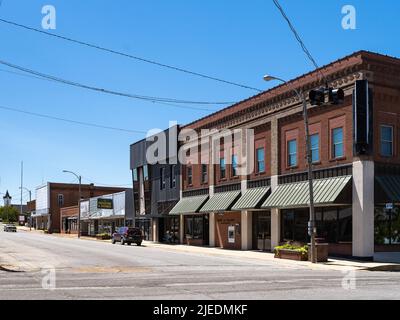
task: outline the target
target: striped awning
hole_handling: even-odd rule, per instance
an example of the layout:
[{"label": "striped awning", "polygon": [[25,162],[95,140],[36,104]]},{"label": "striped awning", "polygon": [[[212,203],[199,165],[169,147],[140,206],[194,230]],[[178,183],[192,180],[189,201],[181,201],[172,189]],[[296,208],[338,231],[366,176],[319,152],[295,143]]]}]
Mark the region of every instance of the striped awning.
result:
[{"label": "striped awning", "polygon": [[235,204],[233,205],[232,210],[238,210],[255,209],[259,208],[261,204],[265,201],[268,196],[270,192],[270,187],[259,187],[257,188],[252,188],[245,191],[245,192]]},{"label": "striped awning", "polygon": [[198,196],[195,196],[182,198],[172,209],[169,213],[171,215],[187,214],[196,213],[209,197],[208,195],[202,195]]},{"label": "striped awning", "polygon": [[[275,191],[267,199],[261,207],[264,208],[284,208],[309,207],[309,186],[308,181],[299,182],[279,185]],[[333,177],[322,179],[313,180],[314,202],[315,206],[338,204],[350,204],[352,202],[339,199],[343,192],[346,186],[350,184],[352,176],[341,176],[339,177]],[[346,198],[351,199],[351,196]]]},{"label": "striped awning", "polygon": [[233,205],[237,200],[240,196],[241,192],[239,191],[229,191],[231,192],[226,192],[216,193],[210,198],[200,210],[200,212],[206,213],[207,212],[219,212],[226,211],[230,210]]},{"label": "striped awning", "polygon": [[379,185],[381,187],[385,194],[385,199],[388,201],[396,202],[400,202],[400,176],[392,175],[390,176],[376,176],[375,178]]}]

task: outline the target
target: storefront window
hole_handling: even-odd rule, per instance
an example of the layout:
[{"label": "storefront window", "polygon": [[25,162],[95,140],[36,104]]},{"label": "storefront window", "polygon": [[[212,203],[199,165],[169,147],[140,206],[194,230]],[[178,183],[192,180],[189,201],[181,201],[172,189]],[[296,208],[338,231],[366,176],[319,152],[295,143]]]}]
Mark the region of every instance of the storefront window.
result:
[{"label": "storefront window", "polygon": [[375,207],[375,244],[384,245],[396,244],[400,244],[400,212],[399,208],[394,208],[394,210],[387,210],[383,207]]},{"label": "storefront window", "polygon": [[317,235],[319,236],[317,237],[322,237],[325,241],[329,243],[333,243],[337,242],[338,213],[337,209],[333,209],[329,210],[329,209],[323,211],[322,233]]},{"label": "storefront window", "polygon": [[199,239],[203,239],[204,232],[203,231],[204,220],[203,216],[189,216],[185,217],[185,232],[186,238]]},{"label": "storefront window", "polygon": [[[329,243],[348,242],[352,241],[352,211],[351,207],[343,208],[316,208],[316,215],[317,237],[322,238]],[[296,209],[292,210],[282,210],[282,236],[284,241],[296,241],[305,242],[309,240],[308,231],[309,209]]]},{"label": "storefront window", "polygon": [[352,208],[348,207],[350,208],[339,209],[338,226],[338,242],[351,242],[352,240]]}]

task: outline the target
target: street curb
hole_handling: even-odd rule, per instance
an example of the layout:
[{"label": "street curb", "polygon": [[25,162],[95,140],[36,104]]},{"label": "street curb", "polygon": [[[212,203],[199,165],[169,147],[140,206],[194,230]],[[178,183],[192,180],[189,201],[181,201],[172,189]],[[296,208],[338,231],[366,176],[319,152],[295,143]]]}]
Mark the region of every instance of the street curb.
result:
[{"label": "street curb", "polygon": [[379,266],[373,267],[368,267],[361,270],[372,271],[377,271],[394,272],[400,272],[400,264],[390,264],[388,265]]}]

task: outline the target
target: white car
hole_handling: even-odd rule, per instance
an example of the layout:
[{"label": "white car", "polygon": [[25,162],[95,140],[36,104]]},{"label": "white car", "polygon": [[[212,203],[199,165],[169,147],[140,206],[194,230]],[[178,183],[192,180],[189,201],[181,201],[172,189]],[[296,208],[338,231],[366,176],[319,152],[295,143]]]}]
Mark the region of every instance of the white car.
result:
[{"label": "white car", "polygon": [[17,232],[17,229],[15,225],[11,224],[8,224],[4,226],[4,231],[7,232]]}]

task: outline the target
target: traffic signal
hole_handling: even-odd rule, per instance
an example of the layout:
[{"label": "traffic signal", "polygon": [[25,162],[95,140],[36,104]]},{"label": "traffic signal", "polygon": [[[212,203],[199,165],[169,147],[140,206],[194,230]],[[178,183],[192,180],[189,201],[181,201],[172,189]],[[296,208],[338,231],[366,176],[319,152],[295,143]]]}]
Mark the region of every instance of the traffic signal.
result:
[{"label": "traffic signal", "polygon": [[309,93],[309,97],[311,105],[317,105],[319,106],[324,104],[325,102],[325,89],[323,88],[318,88],[320,89],[311,90]]},{"label": "traffic signal", "polygon": [[[309,97],[311,105],[315,105],[320,106],[325,104],[336,105],[340,104],[344,102],[344,93],[343,89],[338,89],[330,87],[328,88],[321,88],[309,91]],[[327,94],[327,98],[326,100],[326,96]]]},{"label": "traffic signal", "polygon": [[328,100],[330,104],[335,105],[342,104],[344,101],[344,93],[343,89],[338,88],[340,89],[329,88],[328,95]]}]

